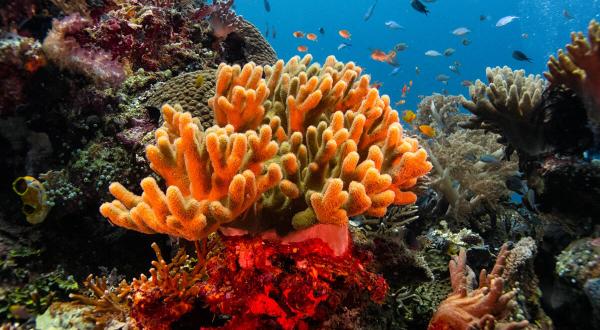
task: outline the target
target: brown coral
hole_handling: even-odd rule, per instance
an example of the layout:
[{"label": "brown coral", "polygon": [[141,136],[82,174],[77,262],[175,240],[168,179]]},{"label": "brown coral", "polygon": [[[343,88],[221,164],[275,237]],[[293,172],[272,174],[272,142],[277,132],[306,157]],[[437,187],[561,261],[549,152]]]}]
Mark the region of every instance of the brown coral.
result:
[{"label": "brown coral", "polygon": [[193,116],[199,119],[203,128],[206,129],[214,125],[212,110],[207,105],[208,99],[212,96],[215,84],[215,69],[206,69],[182,74],[163,82],[156,84],[152,88],[145,96],[144,106],[152,108],[159,109],[165,104],[178,104],[187,111],[191,112]]},{"label": "brown coral", "polygon": [[342,64],[330,56],[322,68],[317,64],[309,65],[312,58],[308,55],[303,59],[294,56],[286,65],[280,60],[276,65],[263,67],[251,63],[241,67],[222,64],[218,72],[215,96],[209,100],[217,125],[203,132],[199,129],[198,119],[168,106],[163,107],[164,126],[156,131],[156,145],[148,147],[147,153],[152,169],[165,179],[168,188],[164,193],[153,178],[142,179],[143,195],[137,196],[115,182],[109,190],[118,200],[102,205],[101,213],[117,225],[146,233],[165,233],[191,240],[201,239],[225,224],[252,230],[304,228],[317,223],[344,225],[350,216],[361,214],[383,216],[390,204],[409,204],[416,200],[415,194],[407,190],[432,168],[425,151],[419,147],[416,140],[402,135],[402,128],[387,96],[380,97],[376,89],[369,87],[369,80],[354,63]]},{"label": "brown coral", "polygon": [[566,46],[566,52],[559,49],[557,57],[551,56],[548,62],[548,71],[544,74],[548,80],[553,85],[563,85],[573,90],[583,99],[586,106],[589,119],[593,121],[596,125],[600,125],[600,25],[597,21],[593,20],[589,23],[587,40],[582,32],[575,33],[571,33],[571,44]]},{"label": "brown coral", "polygon": [[453,292],[440,305],[431,320],[428,329],[433,330],[449,329],[456,330],[481,329],[523,329],[528,325],[528,321],[512,322],[501,322],[509,315],[516,291],[503,293],[504,281],[502,274],[508,252],[507,245],[503,245],[499,253],[492,271],[488,275],[485,269],[481,271],[479,278],[479,288],[472,290],[474,274],[466,264],[466,251],[462,248],[458,256],[453,257],[449,264],[449,268]]}]

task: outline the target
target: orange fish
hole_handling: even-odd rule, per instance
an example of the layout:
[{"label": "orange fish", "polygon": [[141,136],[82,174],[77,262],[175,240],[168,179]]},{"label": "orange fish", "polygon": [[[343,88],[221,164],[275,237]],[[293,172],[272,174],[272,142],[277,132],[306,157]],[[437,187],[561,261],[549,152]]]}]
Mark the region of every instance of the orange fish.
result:
[{"label": "orange fish", "polygon": [[301,45],[297,47],[297,50],[300,52],[306,52],[308,51],[308,47],[303,45]]},{"label": "orange fish", "polygon": [[403,98],[406,97],[407,91],[409,90],[406,84],[405,83],[402,89],[402,96]]},{"label": "orange fish", "polygon": [[26,62],[24,66],[25,70],[29,72],[29,73],[33,73],[37,71],[39,69],[47,64],[47,63],[44,57],[39,56],[35,56],[30,60]]},{"label": "orange fish", "polygon": [[420,125],[419,128],[420,132],[424,135],[431,138],[435,136],[436,134],[435,129],[429,125]]},{"label": "orange fish", "polygon": [[400,100],[396,102],[395,105],[397,106],[402,105],[406,103],[406,100]]},{"label": "orange fish", "polygon": [[376,61],[384,62],[386,59],[386,54],[382,51],[378,49],[374,49],[371,53],[371,58]]},{"label": "orange fish", "polygon": [[295,31],[294,33],[293,31],[293,36],[297,38],[302,38],[304,37],[304,33],[300,31]]},{"label": "orange fish", "polygon": [[372,84],[373,89],[374,88],[379,89],[383,84],[382,82],[376,81]]},{"label": "orange fish", "polygon": [[413,86],[413,82],[411,79],[409,82],[409,87],[412,87]]},{"label": "orange fish", "polygon": [[411,110],[405,110],[403,113],[403,114],[402,118],[405,122],[410,123],[415,119],[416,119],[416,114]]},{"label": "orange fish", "polygon": [[344,29],[340,30],[338,32],[341,37],[346,39],[350,39],[351,37],[351,35],[349,31]]},{"label": "orange fish", "polygon": [[308,33],[307,35],[306,33],[306,38],[311,41],[313,41],[317,40],[317,35],[313,33]]}]

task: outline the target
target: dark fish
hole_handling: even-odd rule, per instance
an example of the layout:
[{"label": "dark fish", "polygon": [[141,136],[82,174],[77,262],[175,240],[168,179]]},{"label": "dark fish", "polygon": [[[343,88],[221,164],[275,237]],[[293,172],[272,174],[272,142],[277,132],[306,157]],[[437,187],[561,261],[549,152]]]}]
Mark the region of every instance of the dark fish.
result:
[{"label": "dark fish", "polygon": [[463,41],[461,41],[464,46],[467,46],[471,44],[471,41],[469,39],[465,38],[463,39],[461,40]]},{"label": "dark fish", "polygon": [[411,6],[417,11],[426,15],[427,15],[428,12],[430,12],[424,4],[418,0],[411,0]]},{"label": "dark fish", "polygon": [[372,15],[374,10],[377,3],[377,0],[375,0],[375,2],[369,7],[365,13],[364,18],[363,16],[364,21],[366,21],[370,19]]},{"label": "dark fish", "polygon": [[484,21],[488,19],[489,17],[485,15],[480,15],[479,18],[480,21]]},{"label": "dark fish", "polygon": [[505,184],[508,189],[512,191],[520,194],[523,195],[527,192],[527,188],[524,182],[520,176],[518,175],[512,175],[506,179]]},{"label": "dark fish", "polygon": [[269,26],[267,22],[265,34],[265,38],[268,38],[269,36]]},{"label": "dark fish", "polygon": [[474,162],[477,161],[477,156],[472,152],[467,153],[464,157],[465,159],[466,160]]},{"label": "dark fish", "polygon": [[532,61],[526,54],[518,50],[515,50],[514,52],[513,50],[512,57],[515,59],[519,61],[526,61],[531,63]]},{"label": "dark fish", "polygon": [[574,19],[574,18],[571,14],[567,9],[564,9],[563,12],[563,17],[564,15],[565,19],[570,20]]},{"label": "dark fish", "polygon": [[265,10],[267,11],[265,12],[269,12],[271,11],[271,7],[269,1],[267,0],[263,0]]},{"label": "dark fish", "polygon": [[320,27],[319,30],[320,34],[324,35],[325,33],[325,29],[322,27]]},{"label": "dark fish", "polygon": [[273,39],[277,38],[276,37],[276,30],[275,26],[272,26],[272,30],[271,34]]}]

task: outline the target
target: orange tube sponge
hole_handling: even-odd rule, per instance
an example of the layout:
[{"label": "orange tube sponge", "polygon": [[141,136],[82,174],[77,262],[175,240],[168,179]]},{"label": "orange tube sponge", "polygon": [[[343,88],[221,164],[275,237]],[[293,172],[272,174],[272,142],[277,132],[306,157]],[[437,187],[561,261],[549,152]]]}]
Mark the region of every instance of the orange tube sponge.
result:
[{"label": "orange tube sponge", "polygon": [[117,225],[147,233],[160,232],[191,239],[201,239],[222,225],[256,231],[276,228],[279,232],[305,228],[318,223],[344,225],[350,216],[365,214],[382,217],[391,203],[406,204],[416,201],[416,195],[409,191],[431,168],[427,155],[414,139],[403,136],[402,128],[387,96],[379,96],[377,89],[369,87],[369,76],[361,76],[361,69],[353,63],[340,63],[331,55],[323,66],[312,64],[310,55],[303,58],[295,57],[285,64],[282,60],[271,66],[263,67],[250,63],[242,67],[221,64],[218,71],[215,94],[209,101],[217,125],[203,132],[197,120],[176,107],[163,106],[164,125],[156,133],[156,144],[147,148],[147,156],[154,171],[166,180],[167,190],[164,194],[150,178],[142,181],[143,194],[138,197],[116,184],[110,189],[117,201],[103,204],[100,212]]}]

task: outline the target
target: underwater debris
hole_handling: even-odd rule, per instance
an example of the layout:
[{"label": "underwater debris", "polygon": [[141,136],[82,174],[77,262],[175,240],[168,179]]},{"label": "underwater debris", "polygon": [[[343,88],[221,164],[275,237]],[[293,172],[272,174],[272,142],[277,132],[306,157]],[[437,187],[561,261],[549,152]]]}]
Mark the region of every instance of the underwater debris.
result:
[{"label": "underwater debris", "polygon": [[509,252],[507,245],[503,245],[499,252],[493,269],[489,274],[483,269],[480,274],[478,288],[474,290],[474,273],[466,264],[466,250],[461,249],[458,256],[453,257],[448,266],[450,273],[453,292],[443,301],[430,321],[428,330],[447,329],[462,329],[477,328],[482,329],[493,328],[525,329],[529,323],[528,321],[515,322],[506,320],[513,306],[516,290],[503,293],[504,285],[504,280],[502,276],[506,258]]},{"label": "underwater debris", "polygon": [[[286,231],[307,228],[318,223],[346,226],[349,216],[363,214],[383,216],[390,204],[408,204],[416,202],[416,195],[408,190],[432,167],[426,160],[427,154],[413,138],[403,137],[397,113],[390,108],[388,96],[379,97],[377,90],[369,87],[369,77],[360,75],[361,69],[352,63],[344,64],[329,56],[323,68],[316,64],[309,66],[312,56],[294,57],[285,66],[281,60],[272,68],[248,64],[243,67],[220,65],[215,96],[209,100],[217,125],[202,133],[198,126],[198,120],[179,108],[163,107],[165,125],[156,132],[157,144],[147,148],[147,155],[153,169],[165,179],[168,187],[166,196],[153,178],[142,179],[143,197],[135,195],[116,182],[109,188],[117,200],[102,205],[101,212],[115,224],[146,233],[162,232],[192,240],[203,238],[223,225],[259,232],[272,228]],[[269,223],[267,219],[288,219],[292,222]],[[378,113],[368,111],[374,107],[384,110]],[[260,212],[246,212],[255,205]],[[279,161],[267,163],[279,153]],[[261,78],[264,70],[267,79]],[[336,109],[350,109],[343,112]]]}]

